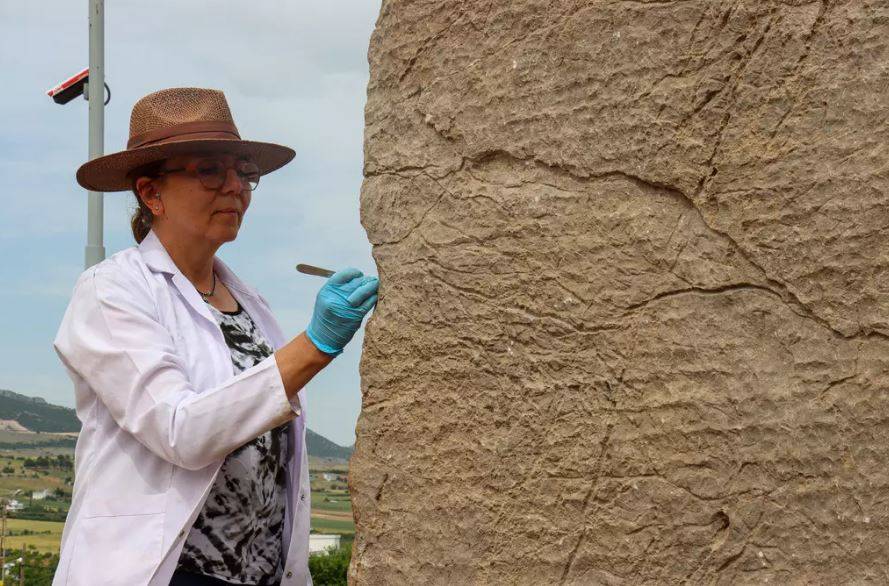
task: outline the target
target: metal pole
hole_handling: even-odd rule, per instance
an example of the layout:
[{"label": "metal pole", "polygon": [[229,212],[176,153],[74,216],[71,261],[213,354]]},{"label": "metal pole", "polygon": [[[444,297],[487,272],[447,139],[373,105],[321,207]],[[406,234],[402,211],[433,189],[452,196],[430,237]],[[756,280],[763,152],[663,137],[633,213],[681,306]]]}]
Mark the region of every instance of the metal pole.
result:
[{"label": "metal pole", "polygon": [[[104,0],[89,0],[89,80],[88,85],[89,115],[89,160],[103,155],[104,149],[104,22]],[[88,191],[88,219],[87,242],[85,253],[85,269],[105,259],[105,251],[103,243],[103,193]]]}]

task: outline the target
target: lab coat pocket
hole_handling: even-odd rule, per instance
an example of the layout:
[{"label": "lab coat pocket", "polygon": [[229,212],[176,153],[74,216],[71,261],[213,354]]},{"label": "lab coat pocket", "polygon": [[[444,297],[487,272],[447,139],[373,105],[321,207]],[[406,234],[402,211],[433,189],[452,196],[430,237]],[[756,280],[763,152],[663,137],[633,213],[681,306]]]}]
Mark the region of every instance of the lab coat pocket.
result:
[{"label": "lab coat pocket", "polygon": [[77,561],[73,566],[67,582],[68,586],[93,585],[147,585],[160,561],[163,536],[164,513],[87,517],[79,519],[71,558]]},{"label": "lab coat pocket", "polygon": [[157,493],[153,494],[122,494],[118,496],[103,495],[87,502],[84,507],[84,516],[88,518],[95,517],[140,516],[158,513],[164,513],[166,506],[166,493]]}]

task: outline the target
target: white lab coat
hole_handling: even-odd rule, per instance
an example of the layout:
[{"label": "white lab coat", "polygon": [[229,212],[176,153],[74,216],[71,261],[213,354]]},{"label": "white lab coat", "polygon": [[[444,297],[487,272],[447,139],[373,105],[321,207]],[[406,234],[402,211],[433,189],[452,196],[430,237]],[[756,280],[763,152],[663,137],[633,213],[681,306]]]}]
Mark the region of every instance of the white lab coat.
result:
[{"label": "white lab coat", "polygon": [[[168,586],[190,527],[199,513],[227,453],[290,419],[292,453],[288,461],[287,496],[283,541],[286,558],[282,586],[312,585],[307,565],[310,518],[310,490],[305,439],[305,389],[288,401],[274,355],[236,375],[222,332],[193,285],[182,275],[153,231],[140,244],[117,253],[80,274],[53,345],[74,384],[77,417],[83,422],[75,450],[75,480],[72,502],[62,536],[61,557],[52,585]],[[214,262],[217,275],[246,310],[276,350],[287,343],[263,296],[241,281],[218,257]]]}]

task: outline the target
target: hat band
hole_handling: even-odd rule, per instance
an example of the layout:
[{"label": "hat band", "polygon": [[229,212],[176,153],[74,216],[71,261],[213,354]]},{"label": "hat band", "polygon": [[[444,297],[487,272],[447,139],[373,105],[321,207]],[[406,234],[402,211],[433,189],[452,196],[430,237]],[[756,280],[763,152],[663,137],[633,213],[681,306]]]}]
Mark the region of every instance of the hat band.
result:
[{"label": "hat band", "polygon": [[230,139],[240,140],[240,135],[233,123],[222,121],[198,121],[178,124],[174,126],[152,130],[131,137],[126,145],[128,150],[160,142],[175,142],[167,139],[187,136],[191,139],[214,138],[232,140]]}]

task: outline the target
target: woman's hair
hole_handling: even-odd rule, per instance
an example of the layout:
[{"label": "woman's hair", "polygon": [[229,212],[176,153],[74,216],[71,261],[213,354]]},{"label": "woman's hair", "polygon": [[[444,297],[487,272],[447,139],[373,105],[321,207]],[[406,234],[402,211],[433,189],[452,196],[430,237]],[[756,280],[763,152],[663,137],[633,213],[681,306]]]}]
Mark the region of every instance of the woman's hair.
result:
[{"label": "woman's hair", "polygon": [[145,176],[145,177],[156,178],[164,162],[164,160],[154,162],[135,168],[127,174],[131,181],[132,190],[135,196],[137,207],[131,218],[131,226],[134,238],[137,243],[141,243],[152,227],[153,216],[147,205],[141,199],[136,188],[136,182],[138,178]]}]

